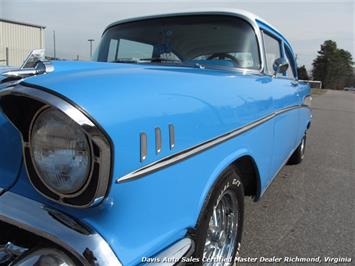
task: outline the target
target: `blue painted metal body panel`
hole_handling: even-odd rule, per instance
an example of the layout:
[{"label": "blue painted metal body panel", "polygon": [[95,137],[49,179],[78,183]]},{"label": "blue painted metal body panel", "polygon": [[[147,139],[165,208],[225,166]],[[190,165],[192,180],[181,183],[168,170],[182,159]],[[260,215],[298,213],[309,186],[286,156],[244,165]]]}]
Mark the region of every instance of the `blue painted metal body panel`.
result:
[{"label": "blue painted metal body panel", "polygon": [[[250,123],[270,114],[276,110],[301,103],[299,95],[303,87],[294,88],[289,86],[290,80],[278,79],[260,75],[243,75],[238,72],[165,66],[94,63],[55,62],[56,71],[46,75],[28,78],[26,82],[45,87],[55,91],[70,99],[84,109],[103,127],[113,140],[115,157],[113,178],[117,178],[145,165],[203,142],[217,136]],[[136,265],[142,256],[151,256],[185,235],[188,228],[194,227],[207,193],[218,176],[228,165],[241,156],[248,155],[254,159],[259,171],[262,192],[268,186],[279,164],[297,145],[300,140],[300,111],[297,109],[273,119],[237,137],[186,160],[132,182],[118,184],[112,183],[109,196],[100,206],[84,210],[80,210],[61,206],[46,199],[33,189],[29,182],[24,169],[12,191],[56,207],[84,221],[95,228],[110,244],[124,265]],[[142,163],[139,159],[139,132],[146,132],[148,137],[148,159]],[[160,155],[155,155],[154,138],[154,127],[162,128],[163,147]],[[169,150],[168,137],[168,126],[171,122],[175,126],[176,144],[174,150]]]},{"label": "blue painted metal body panel", "polygon": [[[114,143],[115,164],[114,177],[120,177],[140,167],[172,154],[186,149],[268,115],[274,111],[274,103],[272,95],[273,85],[265,83],[265,78],[257,75],[242,75],[238,72],[175,67],[169,67],[146,65],[119,65],[112,68],[111,64],[103,63],[96,63],[102,69],[77,71],[72,73],[62,73],[58,71],[42,76],[30,78],[27,81],[56,91],[69,98],[86,110],[108,132]],[[141,163],[139,159],[139,144],[138,137],[140,132],[146,132],[148,136],[148,153],[147,160]],[[157,156],[154,151],[154,127],[160,127],[162,131],[163,145],[161,153]],[[171,122],[175,125],[176,144],[174,150],[170,151],[168,144],[168,126]],[[282,98],[287,101],[288,94],[283,94]]]}]

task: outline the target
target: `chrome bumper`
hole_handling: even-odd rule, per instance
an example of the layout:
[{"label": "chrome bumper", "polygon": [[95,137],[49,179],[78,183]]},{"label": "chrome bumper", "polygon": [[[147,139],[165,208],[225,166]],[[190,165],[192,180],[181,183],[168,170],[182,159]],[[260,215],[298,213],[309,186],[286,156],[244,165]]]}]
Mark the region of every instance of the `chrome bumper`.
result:
[{"label": "chrome bumper", "polygon": [[121,266],[121,263],[108,244],[100,235],[84,225],[64,214],[55,210],[48,208],[42,204],[19,195],[9,192],[5,192],[0,198],[0,221],[13,225],[48,240],[61,247],[79,260],[84,265],[105,265]]}]

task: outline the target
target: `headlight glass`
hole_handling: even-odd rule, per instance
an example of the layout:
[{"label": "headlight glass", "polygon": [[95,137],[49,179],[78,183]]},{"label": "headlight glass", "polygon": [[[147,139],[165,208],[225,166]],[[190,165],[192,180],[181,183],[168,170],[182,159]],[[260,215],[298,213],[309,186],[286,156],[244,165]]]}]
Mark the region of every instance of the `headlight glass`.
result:
[{"label": "headlight glass", "polygon": [[86,136],[77,124],[69,118],[63,113],[55,109],[49,108],[41,112],[33,123],[30,142],[31,151],[33,162],[38,173],[43,182],[50,188],[56,192],[64,194],[74,193],[82,188],[86,182],[89,175],[91,160],[90,146]]}]

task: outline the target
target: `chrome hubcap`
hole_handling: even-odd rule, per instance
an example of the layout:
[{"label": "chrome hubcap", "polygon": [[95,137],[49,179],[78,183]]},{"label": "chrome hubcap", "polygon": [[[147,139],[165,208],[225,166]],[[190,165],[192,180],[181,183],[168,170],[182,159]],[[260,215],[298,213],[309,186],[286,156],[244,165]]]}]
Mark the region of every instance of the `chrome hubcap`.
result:
[{"label": "chrome hubcap", "polygon": [[213,208],[212,218],[210,218],[204,250],[203,254],[205,265],[232,265],[233,263],[227,260],[232,258],[237,242],[238,214],[238,203],[234,194],[230,191],[226,191],[220,198],[220,199]]}]

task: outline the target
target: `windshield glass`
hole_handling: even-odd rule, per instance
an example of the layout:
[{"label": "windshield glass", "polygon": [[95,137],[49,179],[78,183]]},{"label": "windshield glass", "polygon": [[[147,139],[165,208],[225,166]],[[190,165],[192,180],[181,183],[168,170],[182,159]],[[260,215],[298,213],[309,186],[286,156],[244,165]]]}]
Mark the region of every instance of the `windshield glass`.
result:
[{"label": "windshield glass", "polygon": [[106,62],[129,63],[142,63],[181,64],[190,64],[213,65],[237,68],[260,69],[260,58],[256,36],[250,24],[239,18],[230,16],[218,15],[196,15],[189,16],[164,17],[120,24],[109,28],[104,34],[96,54],[95,61]]}]

